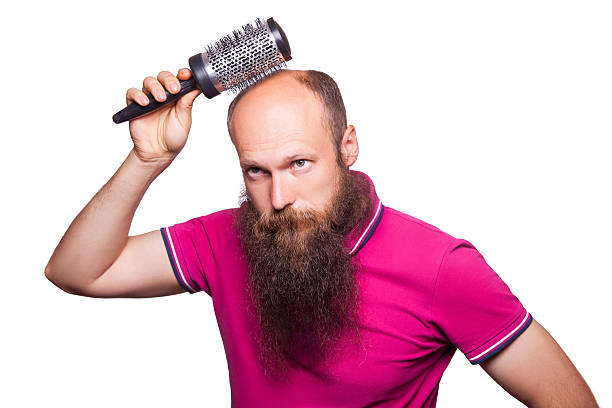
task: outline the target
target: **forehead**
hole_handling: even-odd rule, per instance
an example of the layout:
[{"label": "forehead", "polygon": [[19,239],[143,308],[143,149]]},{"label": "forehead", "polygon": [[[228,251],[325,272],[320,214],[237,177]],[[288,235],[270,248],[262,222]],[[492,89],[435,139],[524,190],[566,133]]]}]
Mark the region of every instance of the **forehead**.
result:
[{"label": "forehead", "polygon": [[302,144],[313,146],[320,145],[326,141],[330,143],[328,131],[323,122],[323,105],[311,90],[294,78],[292,73],[285,71],[272,77],[250,90],[237,104],[232,119],[232,133],[239,155],[243,149],[253,150],[257,145],[262,147],[283,144]]}]

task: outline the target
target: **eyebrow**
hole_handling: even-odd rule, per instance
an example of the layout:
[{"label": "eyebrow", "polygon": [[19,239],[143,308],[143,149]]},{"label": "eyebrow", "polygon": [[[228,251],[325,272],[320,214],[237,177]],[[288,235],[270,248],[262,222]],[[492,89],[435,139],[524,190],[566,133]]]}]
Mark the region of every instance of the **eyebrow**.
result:
[{"label": "eyebrow", "polygon": [[[292,162],[297,159],[302,158],[308,157],[310,158],[315,156],[309,152],[302,152],[300,153],[296,153],[287,155],[283,158],[283,162]],[[240,166],[243,168],[255,167],[260,168],[265,168],[256,162],[258,161],[245,159],[240,161]]]}]

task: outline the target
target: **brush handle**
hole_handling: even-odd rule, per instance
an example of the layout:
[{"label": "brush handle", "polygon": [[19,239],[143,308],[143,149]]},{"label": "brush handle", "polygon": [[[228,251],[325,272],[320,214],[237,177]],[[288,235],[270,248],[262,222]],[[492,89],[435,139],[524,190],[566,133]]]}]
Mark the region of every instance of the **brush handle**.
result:
[{"label": "brush handle", "polygon": [[148,94],[149,104],[142,106],[135,102],[132,102],[123,109],[115,114],[112,118],[114,122],[118,124],[127,121],[134,119],[159,109],[174,102],[184,95],[198,88],[193,77],[186,80],[179,80],[181,89],[177,94],[170,93],[165,89],[166,99],[160,102],[156,101],[152,95]]}]

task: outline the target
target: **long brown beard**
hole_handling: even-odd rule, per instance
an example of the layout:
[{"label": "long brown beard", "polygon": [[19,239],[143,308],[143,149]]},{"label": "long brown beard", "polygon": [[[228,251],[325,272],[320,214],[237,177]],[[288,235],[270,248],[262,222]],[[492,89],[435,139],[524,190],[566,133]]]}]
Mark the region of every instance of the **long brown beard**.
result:
[{"label": "long brown beard", "polygon": [[290,206],[282,210],[259,214],[245,191],[235,221],[249,266],[247,292],[253,303],[260,330],[258,338],[261,359],[267,372],[276,375],[286,373],[290,366],[318,367],[323,362],[327,368],[338,354],[340,341],[344,339],[351,343],[359,342],[358,319],[359,292],[357,282],[358,264],[343,244],[351,230],[360,231],[365,224],[372,205],[369,196],[370,182],[356,174],[352,175],[346,167],[339,167],[339,178],[334,196],[325,212],[310,210],[296,210]]}]

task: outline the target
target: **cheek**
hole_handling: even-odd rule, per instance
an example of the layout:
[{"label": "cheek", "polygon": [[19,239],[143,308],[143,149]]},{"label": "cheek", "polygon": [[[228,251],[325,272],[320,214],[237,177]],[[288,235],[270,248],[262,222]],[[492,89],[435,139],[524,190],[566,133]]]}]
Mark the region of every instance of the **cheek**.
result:
[{"label": "cheek", "polygon": [[334,168],[321,168],[317,171],[313,173],[309,181],[309,186],[303,190],[306,193],[305,200],[311,203],[315,207],[320,210],[324,210],[332,198],[334,191],[334,187],[336,184],[336,172]]},{"label": "cheek", "polygon": [[251,198],[252,202],[255,207],[260,213],[265,211],[272,207],[269,199],[269,195],[267,187],[265,183],[249,183],[245,181],[245,185],[249,196]]}]

